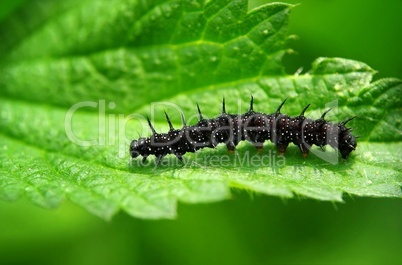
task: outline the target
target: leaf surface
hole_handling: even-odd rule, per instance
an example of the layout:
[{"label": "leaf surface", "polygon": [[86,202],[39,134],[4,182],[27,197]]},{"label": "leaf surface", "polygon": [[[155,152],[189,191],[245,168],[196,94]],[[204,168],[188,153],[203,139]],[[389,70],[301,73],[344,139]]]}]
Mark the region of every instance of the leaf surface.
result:
[{"label": "leaf surface", "polygon": [[[364,63],[340,58],[318,58],[307,73],[296,75],[285,74],[281,58],[289,51],[287,29],[291,5],[278,3],[269,4],[247,12],[246,0],[176,1],[141,1],[137,0],[85,1],[68,0],[61,3],[48,0],[30,2],[17,13],[1,22],[0,33],[4,40],[0,47],[0,116],[0,158],[0,198],[11,201],[24,196],[41,207],[55,208],[66,198],[107,220],[120,210],[141,218],[175,218],[177,201],[189,203],[211,202],[230,198],[232,188],[288,198],[299,196],[331,201],[342,201],[343,194],[382,197],[401,197],[402,133],[401,103],[402,84],[400,80],[388,78],[372,82],[374,71]],[[140,159],[131,161],[128,155],[129,142],[140,135],[148,136],[150,131],[145,124],[145,114],[150,115],[158,132],[168,131],[163,112],[167,110],[176,128],[181,126],[180,112],[184,113],[189,124],[195,124],[197,101],[206,117],[215,117],[220,111],[222,96],[226,97],[228,112],[243,113],[248,107],[250,95],[255,96],[255,110],[271,114],[284,99],[289,98],[282,111],[295,117],[308,102],[312,107],[307,116],[317,118],[329,107],[335,108],[328,116],[331,121],[339,121],[351,116],[358,116],[351,125],[359,136],[357,151],[346,161],[341,161],[330,147],[325,154],[314,149],[309,158],[303,159],[295,146],[290,146],[285,157],[278,156],[272,144],[267,142],[261,155],[249,143],[241,143],[234,155],[229,156],[224,146],[185,155],[184,164],[169,155],[159,167],[152,158],[147,165],[140,165]],[[28,10],[36,10],[35,16],[23,16]]]}]

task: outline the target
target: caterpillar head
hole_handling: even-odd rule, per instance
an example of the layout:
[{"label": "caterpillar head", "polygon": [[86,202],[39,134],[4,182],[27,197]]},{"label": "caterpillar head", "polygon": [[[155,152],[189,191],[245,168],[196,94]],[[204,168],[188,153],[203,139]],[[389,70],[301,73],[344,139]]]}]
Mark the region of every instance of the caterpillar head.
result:
[{"label": "caterpillar head", "polygon": [[142,154],[142,149],[143,151],[146,147],[146,139],[144,138],[140,138],[137,140],[133,140],[130,145],[130,154],[132,158],[135,158]]},{"label": "caterpillar head", "polygon": [[339,150],[343,159],[347,159],[350,153],[355,150],[357,145],[356,138],[351,134],[349,130],[346,130],[340,138],[339,146]]}]

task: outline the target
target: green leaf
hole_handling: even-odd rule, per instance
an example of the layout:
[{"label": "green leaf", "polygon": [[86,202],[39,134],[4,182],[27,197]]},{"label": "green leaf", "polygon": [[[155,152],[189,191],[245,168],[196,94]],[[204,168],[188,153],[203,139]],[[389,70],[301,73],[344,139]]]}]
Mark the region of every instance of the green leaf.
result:
[{"label": "green leaf", "polygon": [[[0,26],[0,35],[4,41],[0,45],[1,70],[0,81],[0,173],[0,198],[12,201],[24,196],[41,207],[55,208],[64,200],[70,200],[102,218],[110,219],[119,209],[139,218],[175,218],[177,201],[188,203],[212,202],[230,198],[234,188],[287,198],[299,196],[331,201],[342,201],[343,194],[382,197],[401,197],[402,143],[401,100],[402,84],[400,80],[386,79],[372,82],[373,70],[364,63],[338,58],[318,58],[306,74],[285,74],[281,59],[289,51],[287,29],[291,5],[278,3],[268,4],[247,12],[247,0],[175,1],[149,1],[127,0],[99,1],[90,0],[80,1],[62,1],[29,1],[20,12],[7,18]],[[285,157],[278,156],[272,144],[267,143],[262,154],[258,154],[248,143],[240,143],[234,156],[227,155],[225,147],[201,150],[195,154],[186,154],[184,164],[169,155],[157,168],[153,159],[146,165],[140,165],[140,159],[131,161],[128,154],[129,142],[140,134],[147,136],[149,131],[145,124],[144,114],[150,114],[158,131],[166,131],[168,127],[164,119],[163,109],[168,112],[176,127],[181,127],[179,112],[183,111],[189,123],[193,125],[196,115],[195,101],[199,103],[206,118],[219,114],[222,96],[226,97],[228,110],[233,113],[245,112],[251,93],[255,98],[255,110],[272,113],[284,99],[289,98],[282,111],[296,116],[307,103],[313,104],[308,116],[316,118],[328,107],[336,107],[329,118],[335,121],[357,115],[351,126],[360,137],[357,149],[347,161],[339,161],[336,153],[329,148],[325,154],[314,149],[310,157],[304,160],[295,146],[290,147]],[[29,9],[34,16],[23,16]]]}]

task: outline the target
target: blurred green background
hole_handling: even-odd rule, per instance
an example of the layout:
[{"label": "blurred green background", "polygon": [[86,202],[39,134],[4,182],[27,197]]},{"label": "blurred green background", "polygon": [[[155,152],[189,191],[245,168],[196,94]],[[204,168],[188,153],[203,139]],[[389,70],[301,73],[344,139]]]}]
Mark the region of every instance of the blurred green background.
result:
[{"label": "blurred green background", "polygon": [[[273,197],[254,195],[235,190],[233,199],[225,202],[203,205],[178,205],[178,219],[152,221],[135,219],[121,213],[108,223],[67,202],[59,209],[52,211],[41,209],[24,200],[14,203],[0,202],[0,264],[208,264],[402,264],[400,252],[402,245],[402,201],[395,199],[352,198],[345,195],[346,204],[336,204],[303,199],[283,200]],[[290,34],[299,35],[298,39],[290,42],[290,46],[299,53],[286,56],[285,64],[289,74],[301,67],[306,71],[314,59],[321,56],[349,58],[365,62],[378,71],[376,79],[384,77],[402,77],[402,57],[400,51],[402,44],[402,1],[396,0],[370,1],[357,0],[353,1],[341,0],[301,0],[286,2],[302,4],[293,9],[290,24]],[[4,1],[0,2],[0,20],[8,15],[24,1]],[[250,1],[250,7],[254,7],[266,1]]]}]

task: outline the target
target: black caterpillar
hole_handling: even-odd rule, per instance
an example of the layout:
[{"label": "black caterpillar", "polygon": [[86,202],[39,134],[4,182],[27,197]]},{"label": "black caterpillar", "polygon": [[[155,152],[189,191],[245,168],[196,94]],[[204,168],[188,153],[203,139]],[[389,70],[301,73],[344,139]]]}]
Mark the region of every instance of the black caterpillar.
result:
[{"label": "black caterpillar", "polygon": [[322,147],[328,144],[339,151],[343,159],[347,159],[349,155],[357,147],[356,138],[351,133],[352,129],[344,127],[354,116],[338,124],[331,123],[325,120],[325,115],[332,109],[326,110],[318,120],[307,119],[304,114],[310,104],[305,107],[299,116],[293,117],[279,113],[286,100],[279,106],[275,113],[271,114],[258,113],[253,110],[253,97],[251,97],[250,108],[245,114],[239,115],[226,113],[225,106],[225,100],[223,99],[222,113],[219,117],[212,119],[204,119],[198,104],[199,122],[192,126],[187,126],[182,114],[183,129],[178,130],[173,128],[172,124],[165,111],[165,115],[170,128],[168,133],[157,133],[147,116],[148,123],[152,131],[152,136],[148,138],[141,137],[137,140],[133,140],[130,145],[130,156],[135,158],[141,155],[144,163],[149,155],[156,155],[158,164],[166,154],[175,154],[180,161],[186,152],[194,152],[205,147],[214,148],[220,143],[225,143],[229,153],[233,152],[240,141],[247,140],[256,146],[257,150],[261,151],[265,140],[271,140],[276,146],[279,154],[283,155],[289,143],[293,143],[298,146],[304,157],[308,155],[310,149],[313,144]]}]

